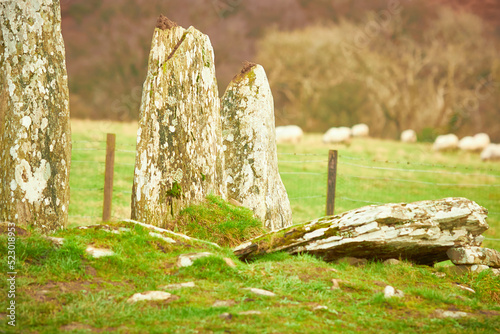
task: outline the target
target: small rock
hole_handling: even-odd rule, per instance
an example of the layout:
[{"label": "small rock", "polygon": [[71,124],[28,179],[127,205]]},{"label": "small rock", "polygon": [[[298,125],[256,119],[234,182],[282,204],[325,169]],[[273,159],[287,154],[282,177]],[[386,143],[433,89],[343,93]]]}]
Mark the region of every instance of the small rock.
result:
[{"label": "small rock", "polygon": [[135,294],[126,301],[129,303],[134,303],[140,301],[146,301],[144,300],[151,301],[166,300],[179,298],[167,292],[161,291],[147,291],[142,293],[137,293]]},{"label": "small rock", "polygon": [[258,315],[263,314],[261,313],[263,312],[254,310],[250,310],[248,311],[240,312],[237,314],[242,315]]},{"label": "small rock", "polygon": [[431,274],[437,277],[442,278],[446,277],[446,274],[442,272],[436,272]]},{"label": "small rock", "polygon": [[447,251],[447,255],[454,264],[463,265],[487,265],[485,266],[500,268],[500,252],[493,249],[478,247],[466,246],[468,247],[455,247],[451,248]]},{"label": "small rock", "polygon": [[233,300],[216,300],[212,305],[212,307],[228,307],[232,306],[237,303]]},{"label": "small rock", "polygon": [[474,290],[471,288],[461,284],[456,283],[456,286],[464,290],[474,293],[476,293],[475,290]]},{"label": "small rock", "polygon": [[390,259],[388,259],[383,262],[386,265],[397,265],[401,263],[402,262],[396,259],[392,258]]},{"label": "small rock", "polygon": [[47,236],[49,237],[45,237],[50,241],[56,246],[62,246],[64,242],[64,238],[53,237]]},{"label": "small rock", "polygon": [[340,285],[339,283],[343,281],[339,279],[332,279],[332,283],[333,285],[331,289],[340,289]]},{"label": "small rock", "polygon": [[495,276],[499,276],[500,274],[500,269],[494,268],[490,268],[493,273]]},{"label": "small rock", "polygon": [[436,311],[437,316],[441,318],[459,318],[468,316],[468,313],[459,311],[447,311],[439,309]]},{"label": "small rock", "polygon": [[193,282],[185,282],[187,283],[182,283],[172,284],[160,286],[157,288],[168,290],[172,290],[189,287],[195,287],[195,283]]},{"label": "small rock", "polygon": [[473,273],[479,273],[485,270],[491,269],[490,268],[490,267],[486,265],[472,265],[470,269]]},{"label": "small rock", "polygon": [[219,319],[220,318],[224,320],[231,320],[233,317],[231,313],[223,313],[219,315]]},{"label": "small rock", "polygon": [[228,258],[224,258],[225,263],[230,267],[232,268],[236,268],[237,266],[232,259]]},{"label": "small rock", "polygon": [[319,305],[315,307],[314,306],[313,311],[322,310],[327,310],[328,308],[328,307],[323,305]]},{"label": "small rock", "polygon": [[208,252],[203,252],[201,253],[196,253],[186,254],[180,255],[177,261],[177,266],[180,267],[188,267],[192,265],[195,260],[200,258],[207,257],[213,255],[212,253]]},{"label": "small rock", "polygon": [[96,248],[92,246],[88,246],[86,250],[87,253],[93,257],[96,258],[111,256],[115,255],[115,254],[112,250],[100,248]]},{"label": "small rock", "polygon": [[396,289],[389,285],[385,287],[384,292],[384,297],[388,299],[389,298],[393,297],[397,297],[399,298],[404,297],[404,292]]},{"label": "small rock", "polygon": [[271,297],[276,296],[276,294],[272,292],[266,290],[255,288],[245,288],[243,289],[248,290],[258,295],[267,296]]}]

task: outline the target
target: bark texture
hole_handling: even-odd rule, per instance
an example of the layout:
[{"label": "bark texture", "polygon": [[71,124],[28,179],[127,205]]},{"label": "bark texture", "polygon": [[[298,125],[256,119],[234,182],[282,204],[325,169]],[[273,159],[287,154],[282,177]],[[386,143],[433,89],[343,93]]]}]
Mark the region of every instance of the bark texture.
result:
[{"label": "bark texture", "polygon": [[220,104],[215,73],[213,48],[208,37],[192,27],[186,29],[172,24],[164,29],[156,28],[154,32],[148,67],[148,73],[143,88],[140,123],[137,135],[137,149],[132,201],[132,219],[163,227],[166,221],[174,216],[183,208],[194,202],[202,201],[209,192],[226,198],[226,189],[223,174],[224,157],[221,148],[222,140],[221,131]]},{"label": "bark texture", "polygon": [[254,64],[247,64],[239,75],[234,78],[229,85],[222,99],[221,107],[223,142],[225,153],[225,167],[228,190],[228,197],[235,199],[254,211],[255,216],[263,221],[265,227],[274,230],[292,225],[292,213],[286,190],[279,175],[276,142],[274,111],[274,102],[266,75],[262,66]]},{"label": "bark texture", "polygon": [[67,223],[69,200],[69,177],[71,150],[69,114],[69,98],[64,45],[61,33],[60,4],[58,0],[18,0],[0,2],[0,149],[0,220],[7,220],[22,225],[31,225],[45,233],[65,227]]},{"label": "bark texture", "polygon": [[369,206],[346,212],[340,215],[320,218],[304,224],[297,225],[258,237],[235,248],[234,253],[242,259],[253,257],[270,252],[283,251],[293,254],[306,252],[318,256],[327,261],[332,261],[347,256],[359,258],[376,259],[403,258],[422,264],[430,264],[449,259],[446,253],[451,247],[466,246],[479,246],[484,238],[480,235],[489,227],[486,221],[487,210],[466,198],[447,198],[441,200],[417,202],[408,204],[387,204],[379,206]]}]

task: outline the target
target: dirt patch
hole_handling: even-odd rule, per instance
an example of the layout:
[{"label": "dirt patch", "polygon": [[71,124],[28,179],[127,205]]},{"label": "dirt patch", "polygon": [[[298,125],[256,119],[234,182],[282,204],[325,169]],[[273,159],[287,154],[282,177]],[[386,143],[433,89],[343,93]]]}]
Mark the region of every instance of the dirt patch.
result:
[{"label": "dirt patch", "polygon": [[317,267],[313,268],[308,268],[306,272],[300,273],[298,275],[299,279],[304,282],[308,282],[312,280],[325,280],[329,281],[331,278],[330,276],[335,273],[329,268],[326,268]]},{"label": "dirt patch", "polygon": [[156,27],[157,28],[164,30],[167,30],[172,28],[178,26],[177,23],[174,22],[169,19],[165,16],[161,14],[158,18],[157,20]]},{"label": "dirt patch", "polygon": [[115,328],[108,328],[102,329],[93,327],[89,325],[80,323],[71,323],[58,328],[62,331],[69,331],[82,330],[89,331],[95,333],[99,333],[104,332],[108,333],[113,331],[117,329]]}]

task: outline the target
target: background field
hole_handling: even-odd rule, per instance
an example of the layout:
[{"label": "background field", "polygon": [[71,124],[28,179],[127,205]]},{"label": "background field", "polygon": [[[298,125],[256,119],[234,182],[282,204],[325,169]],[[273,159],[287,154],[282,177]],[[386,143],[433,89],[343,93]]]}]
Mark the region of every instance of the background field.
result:
[{"label": "background field", "polygon": [[[394,141],[375,139],[356,139],[349,145],[328,145],[321,143],[321,134],[307,134],[299,145],[278,145],[280,172],[292,205],[294,224],[325,215],[328,149],[336,149],[339,153],[335,214],[370,204],[397,202],[408,202],[449,197],[466,197],[489,209],[489,229],[486,233],[485,247],[500,249],[500,162],[482,162],[477,154],[456,151],[440,153],[431,151],[431,144],[426,143],[406,144]],[[114,220],[130,218],[130,201],[135,158],[135,147],[137,123],[127,123],[72,120],[73,150],[70,183],[71,187],[70,226],[94,224],[101,221],[102,209],[106,133],[116,133],[115,174],[112,215]]]}]

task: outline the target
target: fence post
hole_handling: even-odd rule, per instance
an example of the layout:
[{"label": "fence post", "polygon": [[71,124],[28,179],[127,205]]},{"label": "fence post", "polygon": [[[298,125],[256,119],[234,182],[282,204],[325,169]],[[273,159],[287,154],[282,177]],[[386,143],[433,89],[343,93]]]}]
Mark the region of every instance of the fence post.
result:
[{"label": "fence post", "polygon": [[114,159],[115,157],[115,134],[107,133],[106,150],[106,157],[105,174],[104,195],[103,206],[103,210],[102,221],[109,221],[111,218],[112,198],[113,190]]},{"label": "fence post", "polygon": [[338,154],[337,150],[329,150],[328,167],[327,193],[326,215],[329,216],[334,214],[335,204],[336,178],[337,170],[337,164]]}]

